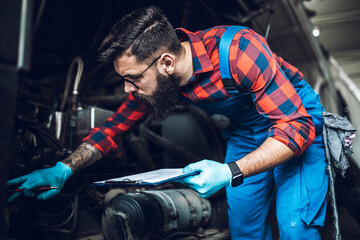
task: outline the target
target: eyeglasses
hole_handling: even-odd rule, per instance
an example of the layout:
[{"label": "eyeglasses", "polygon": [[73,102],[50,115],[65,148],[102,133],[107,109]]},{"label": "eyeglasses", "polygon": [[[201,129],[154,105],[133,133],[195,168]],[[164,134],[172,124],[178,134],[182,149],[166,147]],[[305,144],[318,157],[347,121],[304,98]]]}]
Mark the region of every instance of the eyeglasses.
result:
[{"label": "eyeglasses", "polygon": [[139,87],[134,83],[139,79],[140,79],[143,74],[156,62],[160,59],[161,55],[159,56],[153,60],[149,66],[138,75],[130,78],[134,79],[132,80],[126,79],[126,76],[122,77],[124,81],[129,83],[133,85],[135,88],[139,89]]}]

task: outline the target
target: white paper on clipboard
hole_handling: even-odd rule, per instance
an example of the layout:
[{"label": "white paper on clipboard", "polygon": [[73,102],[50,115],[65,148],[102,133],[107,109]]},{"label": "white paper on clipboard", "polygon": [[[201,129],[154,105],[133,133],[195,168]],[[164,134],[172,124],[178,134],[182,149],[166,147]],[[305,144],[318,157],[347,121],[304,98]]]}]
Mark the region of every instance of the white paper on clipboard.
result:
[{"label": "white paper on clipboard", "polygon": [[200,172],[187,173],[183,173],[183,168],[163,168],[165,169],[160,169],[142,173],[127,176],[100,181],[95,182],[91,185],[106,185],[110,184],[129,185],[155,185],[167,182],[176,180],[181,178],[198,174]]}]

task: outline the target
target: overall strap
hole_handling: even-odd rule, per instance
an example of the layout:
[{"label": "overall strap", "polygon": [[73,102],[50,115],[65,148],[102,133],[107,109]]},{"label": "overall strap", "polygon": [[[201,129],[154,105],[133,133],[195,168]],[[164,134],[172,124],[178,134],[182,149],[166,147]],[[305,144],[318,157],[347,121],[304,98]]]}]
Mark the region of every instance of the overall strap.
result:
[{"label": "overall strap", "polygon": [[237,32],[243,29],[247,29],[247,27],[239,26],[229,26],[225,31],[222,36],[220,40],[219,51],[219,61],[220,73],[223,84],[225,88],[229,93],[234,92],[238,92],[238,88],[235,83],[234,80],[231,75],[229,63],[229,55],[231,43],[234,37]]}]

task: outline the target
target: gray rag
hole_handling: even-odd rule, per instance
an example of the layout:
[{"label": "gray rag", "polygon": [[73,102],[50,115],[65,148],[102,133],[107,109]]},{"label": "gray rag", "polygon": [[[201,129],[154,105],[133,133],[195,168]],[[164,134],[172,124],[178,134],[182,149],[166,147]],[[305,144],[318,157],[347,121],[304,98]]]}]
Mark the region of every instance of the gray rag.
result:
[{"label": "gray rag", "polygon": [[323,117],[324,125],[326,132],[324,141],[326,144],[324,146],[328,148],[330,155],[330,159],[327,160],[331,162],[330,163],[334,170],[340,172],[344,178],[346,171],[350,166],[348,159],[353,152],[353,149],[350,138],[354,137],[356,130],[346,117],[342,117],[336,114],[331,113],[327,112],[322,112]]}]

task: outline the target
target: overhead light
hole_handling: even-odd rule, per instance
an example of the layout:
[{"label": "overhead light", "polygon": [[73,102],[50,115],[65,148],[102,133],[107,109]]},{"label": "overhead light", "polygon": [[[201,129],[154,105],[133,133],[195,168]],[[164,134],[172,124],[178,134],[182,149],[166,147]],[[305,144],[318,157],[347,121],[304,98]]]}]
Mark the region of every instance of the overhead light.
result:
[{"label": "overhead light", "polygon": [[320,34],[320,29],[316,27],[314,29],[313,27],[312,33],[314,37],[318,37]]}]

